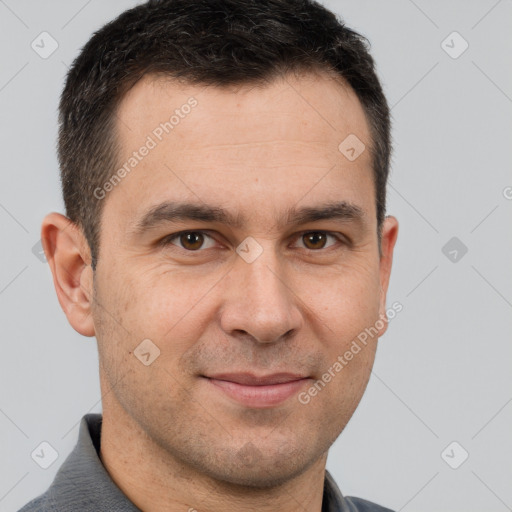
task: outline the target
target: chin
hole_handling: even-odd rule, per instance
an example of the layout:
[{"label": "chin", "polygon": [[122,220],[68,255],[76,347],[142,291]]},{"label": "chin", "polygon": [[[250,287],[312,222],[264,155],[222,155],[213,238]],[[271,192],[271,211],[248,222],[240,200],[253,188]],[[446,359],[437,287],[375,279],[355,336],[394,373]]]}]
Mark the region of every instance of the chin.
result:
[{"label": "chin", "polygon": [[215,480],[229,486],[259,489],[268,489],[277,487],[299,476],[318,460],[319,456],[315,457],[313,453],[308,454],[306,450],[297,448],[291,450],[289,446],[272,451],[273,455],[269,454],[269,447],[263,446],[259,447],[249,442],[236,452],[222,451],[215,460],[214,466],[198,468]]},{"label": "chin", "polygon": [[222,474],[218,474],[212,475],[215,480],[229,486],[234,488],[241,487],[245,489],[249,488],[258,489],[267,489],[276,488],[297,477],[304,472],[307,468],[276,468],[275,465],[269,466],[265,465],[257,468],[238,468],[234,471],[230,472],[223,471]]}]

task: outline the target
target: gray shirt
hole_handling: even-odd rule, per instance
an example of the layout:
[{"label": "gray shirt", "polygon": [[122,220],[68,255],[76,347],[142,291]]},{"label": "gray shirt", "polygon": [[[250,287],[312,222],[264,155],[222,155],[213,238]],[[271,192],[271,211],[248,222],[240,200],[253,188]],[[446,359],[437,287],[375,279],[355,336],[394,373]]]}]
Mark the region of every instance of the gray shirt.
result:
[{"label": "gray shirt", "polygon": [[[140,510],[133,504],[112,480],[99,458],[102,418],[102,414],[87,414],[81,420],[78,443],[59,469],[51,485],[46,492],[23,507],[19,512],[97,512],[101,511],[120,512],[136,512]],[[322,512],[392,512],[391,510],[362,499],[343,496],[331,476],[326,470],[323,498]]]}]

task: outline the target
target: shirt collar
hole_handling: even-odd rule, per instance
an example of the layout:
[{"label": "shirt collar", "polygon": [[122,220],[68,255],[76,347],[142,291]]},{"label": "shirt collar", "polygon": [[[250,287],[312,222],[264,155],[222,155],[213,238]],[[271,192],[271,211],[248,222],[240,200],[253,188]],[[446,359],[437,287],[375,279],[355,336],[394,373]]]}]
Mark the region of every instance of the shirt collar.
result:
[{"label": "shirt collar", "polygon": [[[84,512],[96,512],[100,510],[115,510],[121,512],[141,512],[138,508],[133,504],[113,481],[103,465],[99,456],[102,420],[102,414],[87,414],[81,419],[78,441],[74,449],[62,465],[58,472],[48,492],[48,500],[57,509],[65,505],[72,505],[74,510],[80,510]],[[354,510],[350,503],[346,501],[329,472],[326,470],[325,476],[322,508],[322,512],[350,512]],[[73,502],[63,501],[63,496],[67,496]]]}]

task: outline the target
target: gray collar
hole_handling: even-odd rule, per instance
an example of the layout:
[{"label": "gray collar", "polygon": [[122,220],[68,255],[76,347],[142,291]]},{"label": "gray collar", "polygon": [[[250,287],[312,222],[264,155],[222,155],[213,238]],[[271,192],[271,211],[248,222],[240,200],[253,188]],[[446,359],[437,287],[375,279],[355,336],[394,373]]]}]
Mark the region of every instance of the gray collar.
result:
[{"label": "gray collar", "polygon": [[[87,512],[96,512],[100,510],[114,510],[118,512],[135,512],[140,511],[124,494],[113,481],[103,465],[99,457],[100,440],[102,420],[102,414],[87,414],[81,419],[78,441],[74,449],[59,469],[52,484],[46,493],[38,499],[38,504],[45,510],[63,510]],[[353,512],[357,510],[350,500],[345,499],[330,474],[326,471],[323,497],[322,512]]]}]

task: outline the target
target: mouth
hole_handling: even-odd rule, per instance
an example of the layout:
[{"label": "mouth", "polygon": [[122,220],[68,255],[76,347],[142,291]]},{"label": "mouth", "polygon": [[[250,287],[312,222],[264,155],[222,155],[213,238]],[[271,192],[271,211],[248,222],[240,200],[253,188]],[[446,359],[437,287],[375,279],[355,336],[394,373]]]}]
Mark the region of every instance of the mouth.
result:
[{"label": "mouth", "polygon": [[216,391],[221,393],[240,404],[246,407],[253,408],[269,408],[274,407],[284,402],[289,398],[297,393],[310,381],[310,377],[291,373],[279,373],[263,376],[259,376],[248,373],[227,373],[208,376],[203,376],[212,387]]}]

